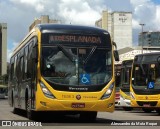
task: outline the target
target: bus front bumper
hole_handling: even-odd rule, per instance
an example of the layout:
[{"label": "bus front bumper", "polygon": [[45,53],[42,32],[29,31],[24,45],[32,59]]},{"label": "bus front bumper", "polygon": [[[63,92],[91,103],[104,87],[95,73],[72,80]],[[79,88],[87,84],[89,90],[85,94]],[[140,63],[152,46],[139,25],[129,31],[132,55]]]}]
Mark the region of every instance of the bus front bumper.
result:
[{"label": "bus front bumper", "polygon": [[156,108],[160,107],[160,100],[131,100],[131,107],[136,107],[139,108],[137,107],[143,108],[141,107],[150,108]]},{"label": "bus front bumper", "polygon": [[36,111],[102,111],[113,112],[115,107],[114,102],[114,101],[103,100],[91,101],[82,101],[60,100],[50,100],[52,99],[46,100],[42,100],[42,99],[38,101],[37,102],[36,107]]}]

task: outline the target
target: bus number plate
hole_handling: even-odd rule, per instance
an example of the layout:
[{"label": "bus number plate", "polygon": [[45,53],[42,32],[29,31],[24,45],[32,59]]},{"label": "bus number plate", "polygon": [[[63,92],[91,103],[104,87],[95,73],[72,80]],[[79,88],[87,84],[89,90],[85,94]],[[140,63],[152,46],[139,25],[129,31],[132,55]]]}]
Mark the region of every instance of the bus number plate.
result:
[{"label": "bus number plate", "polygon": [[72,108],[85,108],[85,103],[72,103],[71,107],[72,105]]},{"label": "bus number plate", "polygon": [[143,104],[144,107],[150,107],[150,104]]}]

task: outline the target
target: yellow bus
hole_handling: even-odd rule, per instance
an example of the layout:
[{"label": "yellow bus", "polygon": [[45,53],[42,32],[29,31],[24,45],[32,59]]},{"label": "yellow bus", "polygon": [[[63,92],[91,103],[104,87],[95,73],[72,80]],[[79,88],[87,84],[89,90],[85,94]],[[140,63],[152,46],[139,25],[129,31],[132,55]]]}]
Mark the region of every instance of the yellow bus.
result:
[{"label": "yellow bus", "polygon": [[130,90],[131,100],[131,106],[134,107],[140,107],[145,112],[150,112],[153,110],[157,110],[159,113],[160,107],[160,53],[158,52],[156,53],[151,53],[136,55],[134,59],[132,71],[131,80]]},{"label": "yellow bus", "polygon": [[110,40],[110,36],[108,32],[99,28],[83,26],[52,24],[40,24],[35,26],[33,30],[29,33],[14,51],[10,61],[9,90],[8,94],[9,100],[9,104],[13,107],[13,111],[16,113],[18,109],[26,110],[28,119],[33,119],[38,111],[63,111],[61,112],[80,114],[80,119],[96,120],[97,112],[100,111],[114,112],[115,85],[114,66],[114,60],[119,60],[118,51],[113,49],[116,48],[116,44]]},{"label": "yellow bus", "polygon": [[124,110],[128,111],[132,110],[132,108],[130,102],[130,81],[131,71],[132,67],[133,59],[129,59],[131,60],[125,60],[122,62],[121,69],[121,74],[120,89],[120,102],[119,106],[123,108]]}]

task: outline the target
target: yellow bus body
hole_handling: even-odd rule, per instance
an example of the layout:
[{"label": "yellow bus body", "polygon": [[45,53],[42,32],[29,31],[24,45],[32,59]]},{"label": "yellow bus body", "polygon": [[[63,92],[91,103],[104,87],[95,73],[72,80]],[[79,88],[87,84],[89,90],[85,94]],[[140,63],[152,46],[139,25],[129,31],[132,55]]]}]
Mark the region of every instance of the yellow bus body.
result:
[{"label": "yellow bus body", "polygon": [[[134,107],[150,108],[159,108],[160,106],[160,94],[156,95],[139,95],[135,94],[132,88],[132,86],[130,90],[131,92],[134,96],[135,99],[134,100],[131,96],[131,106]],[[141,107],[138,103],[142,104],[140,103],[146,103],[146,105],[142,105]],[[152,105],[150,106],[148,106],[147,103],[150,103]],[[153,102],[154,106],[153,107],[152,104]]]},{"label": "yellow bus body", "polygon": [[[36,94],[36,111],[73,111],[103,111],[112,112],[114,111],[115,95],[115,88],[113,91],[110,97],[106,99],[102,100],[101,99],[102,95],[106,92],[107,88],[107,85],[106,88],[99,92],[75,92],[57,91],[55,90],[51,87],[42,79],[44,83],[55,97],[57,98],[55,99],[49,98],[44,95],[41,89],[39,84],[38,83]],[[86,107],[82,108],[72,108],[72,103],[84,103]],[[81,96],[81,99],[79,100],[76,99],[77,94]],[[113,81],[111,81],[108,85],[112,84]]]}]

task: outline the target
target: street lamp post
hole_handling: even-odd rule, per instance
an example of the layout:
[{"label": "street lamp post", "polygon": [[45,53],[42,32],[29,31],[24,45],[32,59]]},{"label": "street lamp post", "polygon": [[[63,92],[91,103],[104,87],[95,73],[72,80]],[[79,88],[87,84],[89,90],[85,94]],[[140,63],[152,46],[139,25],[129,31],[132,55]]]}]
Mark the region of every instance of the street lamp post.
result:
[{"label": "street lamp post", "polygon": [[143,32],[143,27],[146,25],[141,23],[139,24],[142,28],[141,36],[142,40],[142,55],[143,53],[143,37],[144,39]]}]

